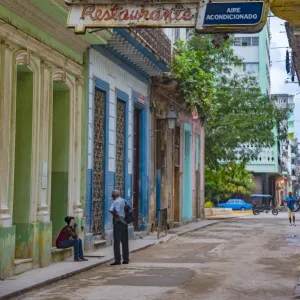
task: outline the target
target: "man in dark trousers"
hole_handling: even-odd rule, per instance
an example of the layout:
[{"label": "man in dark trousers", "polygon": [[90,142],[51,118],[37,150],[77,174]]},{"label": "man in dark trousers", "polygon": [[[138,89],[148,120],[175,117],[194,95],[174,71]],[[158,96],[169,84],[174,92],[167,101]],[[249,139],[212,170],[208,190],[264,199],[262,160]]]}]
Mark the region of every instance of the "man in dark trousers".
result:
[{"label": "man in dark trousers", "polygon": [[123,264],[129,264],[129,256],[128,233],[128,226],[125,220],[125,200],[120,197],[119,191],[115,190],[112,193],[113,202],[109,210],[109,211],[113,216],[113,225],[114,247],[114,257],[115,261],[110,265],[121,265],[120,242],[122,243]]}]

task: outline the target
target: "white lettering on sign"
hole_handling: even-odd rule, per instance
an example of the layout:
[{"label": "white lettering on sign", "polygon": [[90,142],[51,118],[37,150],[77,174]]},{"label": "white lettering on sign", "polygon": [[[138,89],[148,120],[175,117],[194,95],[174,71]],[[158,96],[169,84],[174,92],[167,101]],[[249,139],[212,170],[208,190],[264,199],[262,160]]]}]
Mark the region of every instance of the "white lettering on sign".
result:
[{"label": "white lettering on sign", "polygon": [[105,28],[124,27],[194,27],[197,13],[198,11],[198,3],[191,3],[171,4],[167,4],[122,4],[118,5],[114,4],[108,4],[72,5],[69,14],[67,24],[68,27],[75,27],[75,32],[84,33],[86,28],[93,27]]},{"label": "white lettering on sign", "polygon": [[227,11],[227,13],[240,13],[241,12],[241,8],[228,8]]},{"label": "white lettering on sign", "polygon": [[217,15],[207,15],[206,20],[249,20],[253,19],[254,20],[258,18],[257,14],[224,14],[220,15],[216,14]]}]

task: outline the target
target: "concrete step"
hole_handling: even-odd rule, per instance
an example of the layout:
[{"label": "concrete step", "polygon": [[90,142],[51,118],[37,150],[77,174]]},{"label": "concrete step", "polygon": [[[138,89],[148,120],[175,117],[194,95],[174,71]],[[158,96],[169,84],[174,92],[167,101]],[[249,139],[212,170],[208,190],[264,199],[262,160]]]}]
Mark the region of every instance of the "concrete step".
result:
[{"label": "concrete step", "polygon": [[94,240],[94,251],[96,251],[100,249],[105,248],[107,245],[107,241],[103,239],[98,239],[100,240]]},{"label": "concrete step", "polygon": [[33,269],[33,259],[31,258],[27,259],[15,259],[14,262],[14,275],[18,275]]},{"label": "concrete step", "polygon": [[181,223],[179,222],[173,222],[173,228],[177,228],[181,226]]},{"label": "concrete step", "polygon": [[51,252],[51,257],[52,263],[63,261],[71,257],[73,257],[73,247],[64,249],[59,249],[55,247],[52,247]]}]

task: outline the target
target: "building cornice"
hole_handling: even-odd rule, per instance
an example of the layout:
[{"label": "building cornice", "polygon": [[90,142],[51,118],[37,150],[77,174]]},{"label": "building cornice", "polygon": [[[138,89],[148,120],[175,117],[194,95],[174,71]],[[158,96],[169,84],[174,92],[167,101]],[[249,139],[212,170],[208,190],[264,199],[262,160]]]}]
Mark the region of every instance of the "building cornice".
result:
[{"label": "building cornice", "polygon": [[23,49],[27,51],[31,55],[33,54],[38,56],[49,64],[62,68],[67,70],[75,76],[81,78],[83,75],[83,67],[77,63],[61,54],[26,34],[12,26],[0,20],[0,27],[1,29],[0,34],[0,38],[6,45],[10,45],[11,47]]}]

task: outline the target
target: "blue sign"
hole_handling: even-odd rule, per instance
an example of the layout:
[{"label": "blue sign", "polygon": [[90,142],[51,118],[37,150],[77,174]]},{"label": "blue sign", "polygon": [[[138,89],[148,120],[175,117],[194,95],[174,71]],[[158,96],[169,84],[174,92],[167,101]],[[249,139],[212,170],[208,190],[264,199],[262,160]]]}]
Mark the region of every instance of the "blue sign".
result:
[{"label": "blue sign", "polygon": [[215,3],[209,2],[207,5],[204,18],[203,26],[238,25],[254,25],[258,24],[261,20],[263,14],[264,2],[256,2],[245,2]]}]

